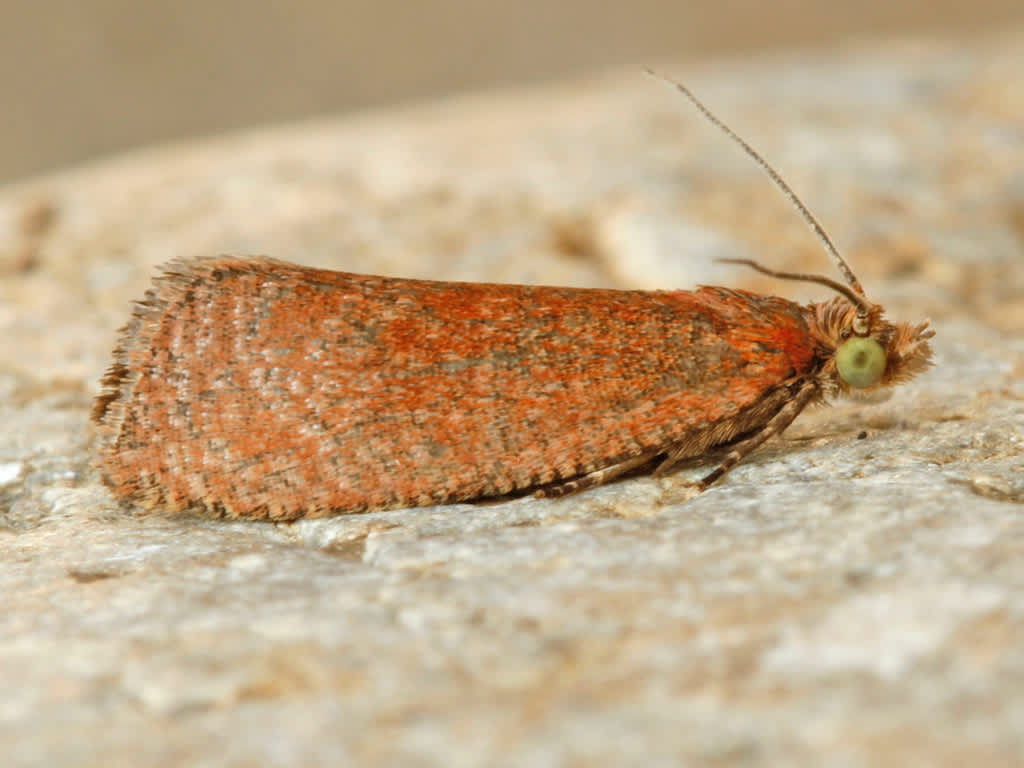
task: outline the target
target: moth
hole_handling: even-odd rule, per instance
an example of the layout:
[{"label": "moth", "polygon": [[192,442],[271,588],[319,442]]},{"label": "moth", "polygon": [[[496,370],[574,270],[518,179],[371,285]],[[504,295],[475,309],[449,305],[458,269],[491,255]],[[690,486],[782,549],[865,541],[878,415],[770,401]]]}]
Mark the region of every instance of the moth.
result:
[{"label": "moth", "polygon": [[772,436],[781,433],[809,404],[852,391],[873,392],[906,382],[931,365],[930,323],[891,323],[871,300],[820,224],[775,170],[680,83],[674,86],[761,166],[817,234],[844,279],[772,270],[750,260],[730,260],[781,280],[817,283],[835,295],[810,305],[719,286],[687,291],[632,291],[413,280],[314,269],[266,258],[213,257],[174,261],[164,267],[124,327],[92,412],[98,435],[98,469],[117,497],[142,507],[202,511],[219,516],[281,520],[476,500],[528,493],[557,497],[632,474],[664,475],[682,464],[716,457],[718,464],[697,483],[703,491]]}]

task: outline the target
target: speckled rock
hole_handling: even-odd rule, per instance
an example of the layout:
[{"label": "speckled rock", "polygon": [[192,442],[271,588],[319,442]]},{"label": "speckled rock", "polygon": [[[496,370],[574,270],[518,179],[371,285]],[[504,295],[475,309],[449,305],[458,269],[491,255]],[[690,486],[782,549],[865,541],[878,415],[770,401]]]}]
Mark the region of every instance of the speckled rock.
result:
[{"label": "speckled rock", "polygon": [[662,83],[634,72],[525,92],[508,92],[143,152],[0,191],[0,680],[0,745],[5,765],[682,765],[1008,765],[1024,756],[1024,94],[1024,29],[974,43],[912,42],[726,63],[693,72],[667,65],[772,161],[826,224],[873,297],[897,320],[933,319],[937,366],[882,402],[844,402],[814,410],[701,497],[686,499],[681,478],[628,480],[569,498],[419,509],[277,525],[185,519],[119,508],[91,470],[88,411],[116,333],[158,262],[192,253],[261,253],[313,265],[406,276],[624,287],[683,287],[716,282],[810,300],[822,290],[770,280],[712,259],[751,256],[777,268],[832,273],[817,243],[760,171]]}]

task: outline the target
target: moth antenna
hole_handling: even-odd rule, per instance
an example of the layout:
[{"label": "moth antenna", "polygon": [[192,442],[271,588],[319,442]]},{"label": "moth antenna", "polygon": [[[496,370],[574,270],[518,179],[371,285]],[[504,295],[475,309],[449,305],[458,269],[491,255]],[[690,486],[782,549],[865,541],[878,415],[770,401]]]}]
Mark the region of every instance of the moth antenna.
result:
[{"label": "moth antenna", "polygon": [[[828,284],[848,298],[858,307],[858,316],[856,325],[864,328],[866,333],[868,304],[864,299],[864,291],[859,281],[820,223],[783,178],[752,146],[719,118],[683,84],[647,68],[647,73],[673,86],[691,102],[701,114],[745,151],[763,170],[788,199],[816,235],[853,291],[838,290],[838,284],[830,280]],[[748,262],[744,262],[767,275],[772,272]],[[786,279],[805,279],[809,276],[794,277],[791,273]],[[860,296],[856,301],[851,297],[851,292]],[[821,282],[828,278],[820,278],[810,282]],[[779,277],[788,273],[774,273]]]},{"label": "moth antenna", "polygon": [[828,277],[806,273],[798,273],[774,270],[766,267],[753,260],[736,258],[717,258],[716,262],[746,265],[761,273],[778,279],[816,283],[830,288],[843,296],[858,309],[858,316],[867,316],[872,305],[862,296],[856,293],[849,287]]}]

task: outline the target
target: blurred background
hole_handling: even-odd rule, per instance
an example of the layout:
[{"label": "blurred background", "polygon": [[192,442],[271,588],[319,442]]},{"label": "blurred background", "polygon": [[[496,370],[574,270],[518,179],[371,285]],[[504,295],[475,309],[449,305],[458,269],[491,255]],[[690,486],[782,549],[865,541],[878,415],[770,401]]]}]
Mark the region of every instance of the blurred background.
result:
[{"label": "blurred background", "polygon": [[973,34],[1024,19],[1023,0],[662,0],[604,3],[591,0],[492,2],[485,0],[289,0],[179,0],[170,4],[131,0],[45,0],[37,4],[0,0],[0,183],[142,145],[404,101],[429,99],[455,92],[534,82],[623,66],[644,66],[674,56],[683,59],[804,47],[830,48],[870,37]]}]

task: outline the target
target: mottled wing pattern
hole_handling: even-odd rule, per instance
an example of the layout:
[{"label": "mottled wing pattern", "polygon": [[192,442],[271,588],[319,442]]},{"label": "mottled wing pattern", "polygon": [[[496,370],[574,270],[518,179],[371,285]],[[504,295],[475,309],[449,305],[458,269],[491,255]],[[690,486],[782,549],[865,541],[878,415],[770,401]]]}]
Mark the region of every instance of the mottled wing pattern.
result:
[{"label": "mottled wing pattern", "polygon": [[102,470],[119,494],[148,506],[203,507],[220,514],[283,518],[474,499],[558,482],[679,441],[689,433],[732,418],[813,366],[816,354],[803,307],[782,299],[719,288],[672,292],[645,292],[418,281],[314,270],[269,260],[219,258],[169,264],[124,330],[94,416],[100,425]]}]

